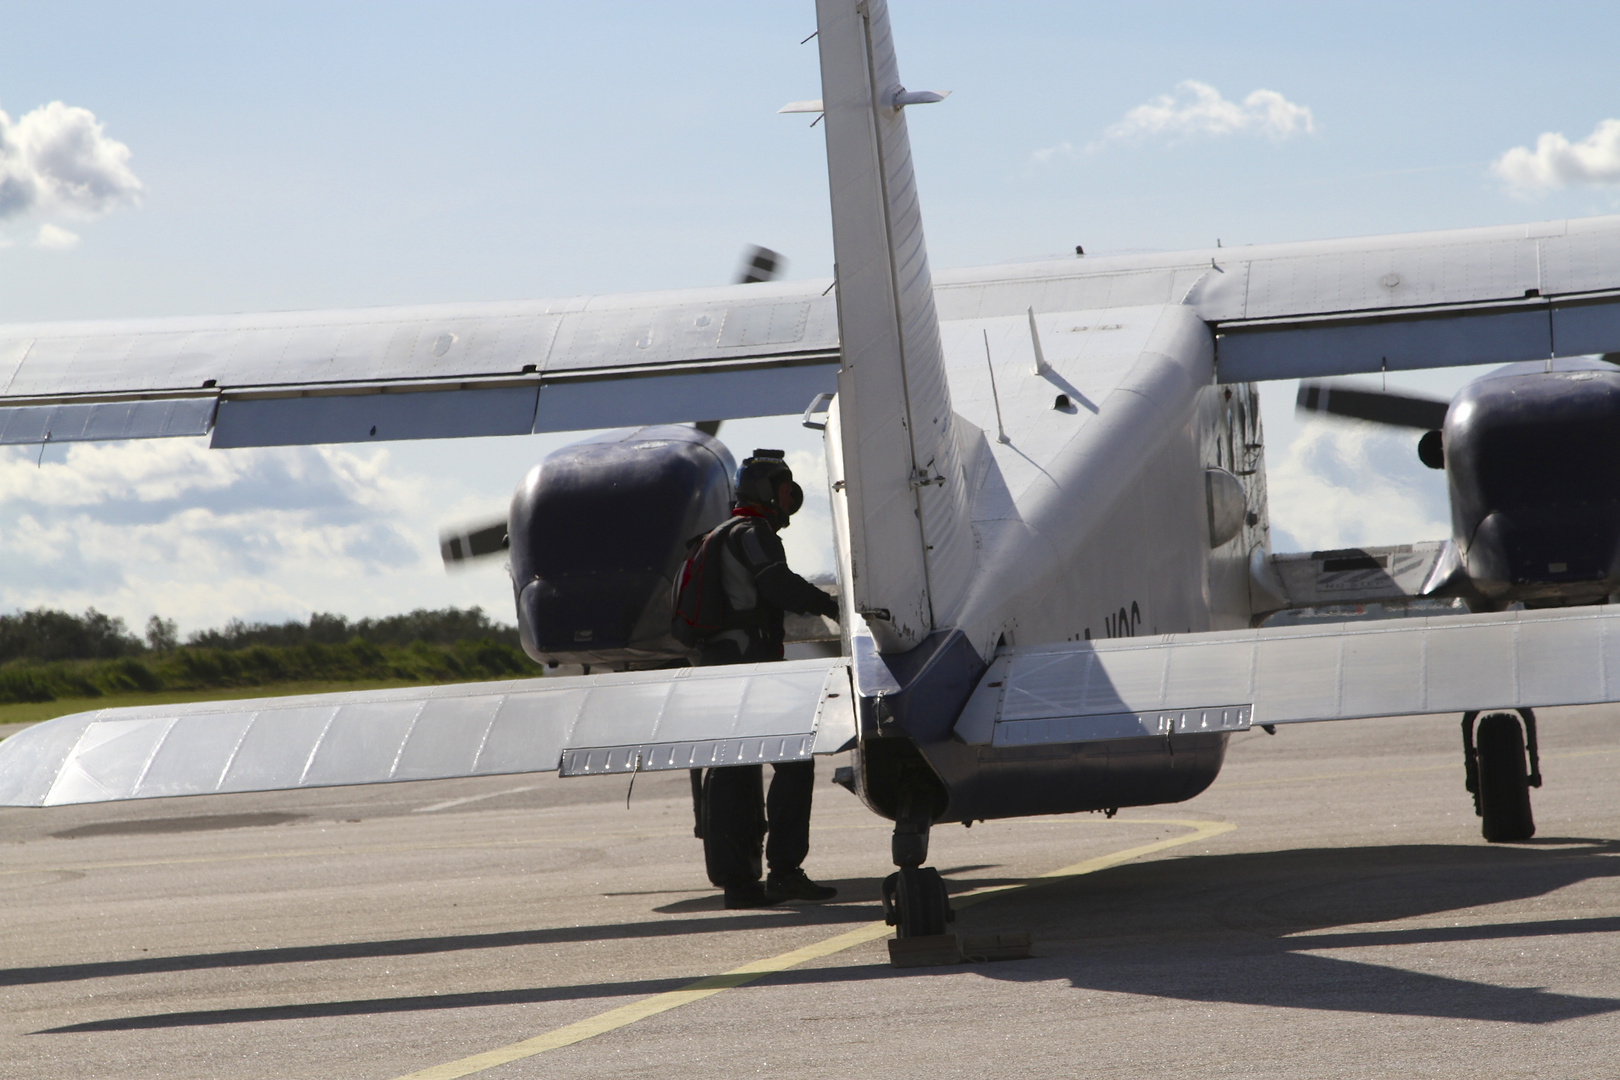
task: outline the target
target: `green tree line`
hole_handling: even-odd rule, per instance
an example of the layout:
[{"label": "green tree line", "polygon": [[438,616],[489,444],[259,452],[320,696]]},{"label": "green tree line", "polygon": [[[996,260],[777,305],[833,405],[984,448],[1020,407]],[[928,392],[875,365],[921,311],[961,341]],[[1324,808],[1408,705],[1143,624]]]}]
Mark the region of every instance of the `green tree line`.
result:
[{"label": "green tree line", "polygon": [[153,615],[140,638],[130,632],[124,620],[89,609],[82,616],[44,608],[0,616],[0,704],[131,693],[264,686],[295,682],[399,680],[421,682],[446,682],[538,676],[542,670],[521,652],[516,628],[492,622],[479,607],[467,609],[419,610],[401,615],[352,622],[339,615],[316,613],[307,622],[251,623],[233,620],[222,628],[195,632],[180,642],[174,621]]}]

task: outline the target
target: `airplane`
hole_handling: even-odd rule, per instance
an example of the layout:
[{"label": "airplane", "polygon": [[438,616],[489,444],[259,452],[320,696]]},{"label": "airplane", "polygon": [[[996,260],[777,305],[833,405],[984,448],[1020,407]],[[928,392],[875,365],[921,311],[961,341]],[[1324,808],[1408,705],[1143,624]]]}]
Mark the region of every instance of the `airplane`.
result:
[{"label": "airplane", "polygon": [[[632,667],[657,660],[655,601],[683,533],[724,501],[725,458],[693,424],[793,413],[825,439],[841,624],[835,654],[731,667],[665,666],[478,684],[104,710],[47,721],[0,742],[0,804],[26,806],[551,770],[572,777],[850,755],[845,784],[894,825],[884,907],[901,938],[946,933],[950,896],[926,855],[934,824],[1182,802],[1215,781],[1231,734],[1259,726],[1384,716],[1462,714],[1467,772],[1487,841],[1528,838],[1536,763],[1534,709],[1620,700],[1620,639],[1608,608],[1618,536],[1605,421],[1615,382],[1601,356],[1620,351],[1620,216],[1352,239],[1015,264],[934,274],[929,268],[905,112],[945,98],[901,82],[885,0],[816,0],[822,99],[788,106],[823,118],[836,265],[834,278],[566,300],[0,327],[0,443],[208,435],[218,448],[621,428],[529,474],[507,521],[515,596],[533,655]],[[1342,552],[1271,552],[1258,382],[1484,364],[1513,365],[1450,402],[1424,453],[1447,469],[1455,527],[1448,541]],[[677,476],[643,548],[605,546],[551,560],[542,510],[553,495],[608,500],[623,476]],[[1274,619],[1370,599],[1416,605],[1413,617],[1372,621]],[[588,601],[623,585],[615,638]],[[1316,405],[1332,413],[1354,393],[1312,383]]]}]

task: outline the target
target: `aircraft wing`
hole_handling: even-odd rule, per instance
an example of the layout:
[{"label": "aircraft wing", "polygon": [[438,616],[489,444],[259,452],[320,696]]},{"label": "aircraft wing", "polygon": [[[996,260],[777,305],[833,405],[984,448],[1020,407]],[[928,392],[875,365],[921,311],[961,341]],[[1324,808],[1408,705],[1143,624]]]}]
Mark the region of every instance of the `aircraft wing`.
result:
[{"label": "aircraft wing", "polygon": [[1215,330],[1218,379],[1225,383],[1497,363],[1620,351],[1620,215],[1504,226],[1116,257],[1071,259],[935,275],[936,302],[942,321],[1053,312],[1181,303],[1191,306]]},{"label": "aircraft wing", "polygon": [[[201,435],[224,447],[516,434],[801,412],[818,393],[835,391],[841,344],[832,282],[814,280],[557,300],[0,326],[0,444]],[[1229,382],[1477,364],[1620,351],[1620,215],[1478,229],[1011,265],[935,275],[936,305],[942,322],[1171,303],[1190,305],[1216,331],[1218,377]]]},{"label": "aircraft wing", "polygon": [[1073,642],[1014,649],[995,658],[956,725],[955,734],[968,743],[1009,747],[1248,728],[1252,725],[1614,702],[1620,699],[1620,615],[1605,608],[1571,608]]},{"label": "aircraft wing", "polygon": [[857,735],[846,658],[768,663],[246,700],[117,708],[66,716],[38,724],[0,742],[0,805],[41,806],[209,793],[255,791],[557,770],[569,776],[800,760],[849,748]]},{"label": "aircraft wing", "polygon": [[563,300],[0,326],[0,445],[211,434],[214,447],[231,447],[516,434],[801,412],[818,393],[835,389],[838,348],[836,309],[823,280]]}]

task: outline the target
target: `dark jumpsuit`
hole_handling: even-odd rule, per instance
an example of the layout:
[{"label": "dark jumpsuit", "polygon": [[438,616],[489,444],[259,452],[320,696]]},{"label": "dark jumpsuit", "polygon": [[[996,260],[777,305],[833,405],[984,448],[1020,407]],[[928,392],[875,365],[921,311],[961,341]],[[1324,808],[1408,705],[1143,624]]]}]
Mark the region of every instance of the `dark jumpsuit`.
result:
[{"label": "dark jumpsuit", "polygon": [[[799,868],[808,852],[814,769],[813,761],[775,763],[768,797],[762,801],[762,768],[759,764],[710,769],[704,782],[705,804],[704,848],[707,873],[712,883],[721,888],[752,885],[761,879],[761,840],[768,820],[768,839],[764,852],[768,867],[776,872]],[[757,511],[744,507],[734,512],[743,520],[725,523],[722,570],[728,609],[727,629],[705,640],[699,656],[701,666],[778,661],[783,658],[783,611],[838,617],[838,602],[788,568],[785,551],[772,523]]]}]

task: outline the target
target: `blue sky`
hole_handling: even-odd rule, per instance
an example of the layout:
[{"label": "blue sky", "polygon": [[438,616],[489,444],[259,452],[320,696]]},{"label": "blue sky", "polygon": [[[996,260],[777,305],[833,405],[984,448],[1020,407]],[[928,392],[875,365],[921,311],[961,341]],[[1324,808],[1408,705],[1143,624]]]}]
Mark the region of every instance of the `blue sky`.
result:
[{"label": "blue sky", "polygon": [[[789,254],[793,277],[831,272],[820,130],[774,109],[819,94],[811,4],[84,4],[0,4],[6,39],[0,106],[14,124],[54,100],[88,112],[124,147],[139,193],[97,213],[61,200],[0,218],[0,322],[552,296],[700,285],[728,280],[744,243],[761,242]],[[1559,131],[1576,145],[1620,112],[1612,55],[1620,9],[1600,4],[975,4],[896,1],[891,11],[906,84],[955,93],[910,119],[932,262],[949,268],[1066,252],[1166,249],[1476,225],[1618,212],[1620,191],[1604,173],[1555,188],[1515,188],[1490,167],[1510,150]],[[318,450],[212,453],[189,444],[0,454],[0,605],[97,605],[139,623],[155,609],[189,627],[334,609],[360,616],[421,604],[474,603],[511,617],[499,571],[446,577],[436,566],[436,525],[493,510],[555,438]],[[1279,547],[1428,539],[1444,530],[1444,493],[1403,442],[1357,428],[1294,424],[1281,386],[1268,389],[1268,439]],[[1172,115],[1192,100],[1191,79],[1237,110],[1258,89],[1308,111],[1311,130],[1189,124],[1119,130],[1131,111],[1169,95]],[[815,445],[788,426],[762,422],[726,433],[745,443],[779,433],[809,456]],[[1411,380],[1445,394],[1460,380],[1447,372]],[[799,561],[818,560],[807,520]]]}]

